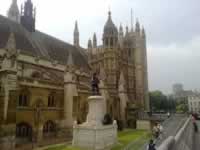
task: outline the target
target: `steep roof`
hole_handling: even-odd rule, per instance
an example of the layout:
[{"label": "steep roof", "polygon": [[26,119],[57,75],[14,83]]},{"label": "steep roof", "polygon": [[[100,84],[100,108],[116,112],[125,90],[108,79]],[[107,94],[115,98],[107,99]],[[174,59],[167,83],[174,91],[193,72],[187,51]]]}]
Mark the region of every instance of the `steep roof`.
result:
[{"label": "steep roof", "polygon": [[55,38],[39,31],[32,32],[32,33],[27,31],[22,25],[12,21],[5,17],[0,15],[0,48],[5,48],[9,37],[10,33],[13,33],[15,37],[16,41],[16,48],[21,50],[23,53],[31,55],[36,57],[40,57],[45,58],[52,61],[54,60],[57,61],[62,64],[67,64],[68,60],[68,56],[71,52],[74,64],[74,65],[79,67],[84,68],[89,70],[89,66],[88,64],[87,57],[83,48],[78,48],[72,45]]}]

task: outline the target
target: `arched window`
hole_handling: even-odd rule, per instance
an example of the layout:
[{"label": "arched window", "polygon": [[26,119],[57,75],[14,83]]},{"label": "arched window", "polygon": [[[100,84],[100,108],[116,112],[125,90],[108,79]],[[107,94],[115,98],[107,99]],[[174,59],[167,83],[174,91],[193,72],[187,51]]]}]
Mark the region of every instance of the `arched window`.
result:
[{"label": "arched window", "polygon": [[55,107],[56,106],[54,93],[51,93],[48,97],[48,107]]},{"label": "arched window", "polygon": [[53,121],[49,120],[44,124],[43,129],[43,134],[44,136],[48,136],[54,134],[55,134],[56,130],[56,125]]},{"label": "arched window", "polygon": [[30,138],[31,140],[32,134],[32,128],[29,124],[25,123],[19,123],[18,125],[17,123],[16,130],[16,137],[21,138]]},{"label": "arched window", "polygon": [[21,92],[20,92],[18,100],[18,106],[24,107],[28,106],[28,100],[30,95],[28,91],[23,91]]}]

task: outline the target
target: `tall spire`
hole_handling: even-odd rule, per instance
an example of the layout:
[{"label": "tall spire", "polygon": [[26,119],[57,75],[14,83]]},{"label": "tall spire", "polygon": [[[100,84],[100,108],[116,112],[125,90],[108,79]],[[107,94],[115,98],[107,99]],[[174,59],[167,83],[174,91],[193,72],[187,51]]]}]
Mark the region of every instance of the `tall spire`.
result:
[{"label": "tall spire", "polygon": [[18,23],[20,23],[20,16],[19,9],[17,4],[17,0],[12,0],[12,3],[8,11],[7,15],[9,19]]},{"label": "tall spire", "polygon": [[93,38],[93,48],[97,48],[97,40],[96,33],[94,33]]},{"label": "tall spire", "polygon": [[112,48],[116,46],[117,46],[118,40],[118,30],[114,23],[113,22],[111,17],[111,13],[109,10],[108,15],[108,19],[105,25],[104,25],[103,40],[103,46],[106,48]]},{"label": "tall spire", "polygon": [[92,42],[90,38],[88,41],[88,50],[92,49]]},{"label": "tall spire", "polygon": [[142,33],[141,34],[144,39],[146,38],[146,35],[144,27],[142,27]]},{"label": "tall spire", "polygon": [[140,33],[140,24],[138,18],[136,21],[136,27],[135,31],[138,33]]},{"label": "tall spire", "polygon": [[74,33],[74,46],[79,47],[79,33],[78,26],[78,22],[76,20],[75,24]]}]

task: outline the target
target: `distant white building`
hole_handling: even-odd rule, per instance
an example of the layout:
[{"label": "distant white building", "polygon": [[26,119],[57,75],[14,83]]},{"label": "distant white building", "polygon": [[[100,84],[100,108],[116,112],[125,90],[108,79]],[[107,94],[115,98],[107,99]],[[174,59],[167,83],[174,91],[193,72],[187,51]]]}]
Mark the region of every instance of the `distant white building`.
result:
[{"label": "distant white building", "polygon": [[197,96],[189,96],[188,99],[188,104],[189,112],[196,113],[200,113],[200,96],[199,95]]}]

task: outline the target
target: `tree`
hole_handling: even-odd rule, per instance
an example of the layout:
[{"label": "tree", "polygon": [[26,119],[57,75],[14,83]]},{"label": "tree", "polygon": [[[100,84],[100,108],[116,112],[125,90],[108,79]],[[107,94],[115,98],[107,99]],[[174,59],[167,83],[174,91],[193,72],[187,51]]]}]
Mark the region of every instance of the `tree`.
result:
[{"label": "tree", "polygon": [[154,92],[150,92],[150,103],[151,111],[155,112],[156,111],[160,112],[161,111],[167,112],[168,111],[175,111],[176,107],[175,105],[175,101],[171,98],[169,98],[160,91],[152,91]]}]

